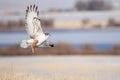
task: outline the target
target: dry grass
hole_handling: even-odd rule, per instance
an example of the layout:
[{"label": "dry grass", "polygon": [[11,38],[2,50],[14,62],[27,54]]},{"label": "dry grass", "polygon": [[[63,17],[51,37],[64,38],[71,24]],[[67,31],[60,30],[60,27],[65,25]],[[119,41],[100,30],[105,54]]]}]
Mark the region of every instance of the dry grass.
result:
[{"label": "dry grass", "polygon": [[[50,71],[48,74],[41,76],[43,75],[38,75],[38,74],[36,75],[32,73],[15,72],[13,73],[4,73],[0,75],[0,80],[118,80],[120,79],[119,75],[120,74],[116,72],[118,71],[114,72],[114,69],[107,71],[105,70],[106,71],[102,70],[104,71],[101,70],[101,72],[95,70],[94,72],[94,70],[92,71],[89,69],[90,70],[86,69],[89,71],[83,71],[82,69],[82,72],[78,71],[80,72],[72,71],[74,72],[69,71],[68,73],[63,72],[62,74],[59,72],[50,73]],[[111,71],[113,70],[113,72]]]},{"label": "dry grass", "polygon": [[[118,60],[119,62],[119,57],[114,57],[114,59],[113,59],[112,55],[111,57],[81,57],[77,56],[65,57],[67,56],[60,57],[54,56],[56,57],[47,56],[49,57],[33,57],[34,59],[33,58],[30,62],[29,58],[30,60],[32,57],[30,58],[29,57],[21,58],[11,57],[13,58],[7,59],[5,58],[0,60],[0,80],[120,80],[120,65],[119,63],[109,64],[105,63],[106,64],[96,63],[88,63],[76,62],[79,61],[85,61],[86,59],[91,60],[91,59],[95,61],[100,61],[106,59],[104,60],[110,59],[107,61],[112,60]],[[53,61],[50,60],[53,59]],[[66,61],[61,61],[64,60]],[[105,62],[101,62],[103,63]],[[17,61],[14,61],[15,60]]]}]

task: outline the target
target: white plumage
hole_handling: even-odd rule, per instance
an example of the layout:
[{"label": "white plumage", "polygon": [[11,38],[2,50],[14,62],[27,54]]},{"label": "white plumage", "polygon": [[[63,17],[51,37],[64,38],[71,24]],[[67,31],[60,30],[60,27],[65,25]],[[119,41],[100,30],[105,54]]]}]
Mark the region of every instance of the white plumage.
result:
[{"label": "white plumage", "polygon": [[[45,45],[46,43],[48,47],[48,41],[47,43],[46,40],[50,35],[51,34],[47,33],[44,34],[42,29],[41,26],[41,22],[39,16],[38,6],[34,5],[31,5],[27,7],[25,19],[26,19],[25,22],[26,20],[26,25],[25,26],[26,30],[30,37],[30,39],[26,40],[22,40],[20,46],[23,48],[27,48],[31,46],[31,48],[36,48],[34,47],[39,46],[44,43]],[[53,48],[53,45],[49,44],[49,46],[52,46]]]}]

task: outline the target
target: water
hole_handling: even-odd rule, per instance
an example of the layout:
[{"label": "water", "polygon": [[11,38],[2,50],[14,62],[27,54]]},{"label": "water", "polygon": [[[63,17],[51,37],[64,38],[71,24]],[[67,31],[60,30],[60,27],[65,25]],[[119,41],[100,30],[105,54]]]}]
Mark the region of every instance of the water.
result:
[{"label": "water", "polygon": [[[114,45],[112,44],[96,44],[93,46],[97,49],[95,50],[111,50],[112,49]],[[80,45],[75,45],[76,50],[77,49],[81,49],[81,45],[79,44]]]},{"label": "water", "polygon": [[[54,43],[63,42],[69,43],[74,45],[76,48],[80,48],[80,45],[83,44],[95,44],[95,47],[98,49],[110,49],[112,48],[114,44],[120,44],[120,29],[108,29],[106,30],[48,30],[44,31],[47,32],[51,33],[52,36],[48,38],[48,41],[50,41]],[[28,34],[24,31],[14,31],[10,32],[0,32],[0,38],[1,36],[0,42],[0,46],[2,46],[3,47],[12,45],[19,44],[21,40],[25,39],[29,39],[29,38]]]}]

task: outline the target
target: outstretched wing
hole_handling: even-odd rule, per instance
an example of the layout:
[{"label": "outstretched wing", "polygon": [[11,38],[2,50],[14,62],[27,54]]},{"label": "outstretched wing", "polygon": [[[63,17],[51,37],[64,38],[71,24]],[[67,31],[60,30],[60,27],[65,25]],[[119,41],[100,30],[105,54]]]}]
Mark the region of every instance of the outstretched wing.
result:
[{"label": "outstretched wing", "polygon": [[43,34],[42,27],[41,29],[41,24],[38,14],[39,16],[38,6],[34,5],[29,5],[31,6],[27,6],[26,15],[25,20],[26,18],[26,29],[31,38],[36,38],[38,35]]}]

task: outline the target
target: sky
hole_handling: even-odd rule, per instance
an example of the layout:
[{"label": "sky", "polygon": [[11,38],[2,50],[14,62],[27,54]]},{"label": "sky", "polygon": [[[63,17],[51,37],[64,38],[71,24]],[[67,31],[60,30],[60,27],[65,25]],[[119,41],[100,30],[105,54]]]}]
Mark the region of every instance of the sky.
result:
[{"label": "sky", "polygon": [[43,11],[46,10],[54,8],[59,9],[72,8],[74,3],[75,3],[75,0],[0,0],[0,10],[5,10],[3,9],[10,10],[16,10],[16,8],[19,10],[24,10],[22,9],[26,8],[27,5],[31,4],[35,4],[39,5],[39,10]]},{"label": "sky", "polygon": [[[46,11],[46,10],[54,8],[55,9],[66,9],[73,8],[75,3],[75,1],[79,1],[77,0],[0,0],[0,11],[5,10],[13,10],[14,11],[15,10],[22,11],[27,8],[25,7],[30,4],[35,4],[39,5],[39,10],[42,11]],[[110,1],[116,2],[120,2],[120,0],[112,0]]]}]

